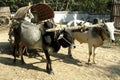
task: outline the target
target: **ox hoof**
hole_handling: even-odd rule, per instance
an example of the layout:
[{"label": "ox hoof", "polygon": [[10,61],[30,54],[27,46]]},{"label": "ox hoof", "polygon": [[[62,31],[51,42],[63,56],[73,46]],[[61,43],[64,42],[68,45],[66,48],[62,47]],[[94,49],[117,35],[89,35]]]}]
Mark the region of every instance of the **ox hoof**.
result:
[{"label": "ox hoof", "polygon": [[17,57],[19,58],[19,53],[16,53],[12,56]]},{"label": "ox hoof", "polygon": [[92,64],[88,62],[85,64],[90,65]]},{"label": "ox hoof", "polygon": [[94,61],[93,64],[96,64]]},{"label": "ox hoof", "polygon": [[22,65],[26,64],[23,60],[21,63]]},{"label": "ox hoof", "polygon": [[16,63],[16,59],[15,60],[14,58],[13,63]]},{"label": "ox hoof", "polygon": [[47,70],[48,75],[49,74],[54,75],[54,72],[50,70]]},{"label": "ox hoof", "polygon": [[73,56],[72,55],[68,55],[69,57],[69,58],[73,59]]}]

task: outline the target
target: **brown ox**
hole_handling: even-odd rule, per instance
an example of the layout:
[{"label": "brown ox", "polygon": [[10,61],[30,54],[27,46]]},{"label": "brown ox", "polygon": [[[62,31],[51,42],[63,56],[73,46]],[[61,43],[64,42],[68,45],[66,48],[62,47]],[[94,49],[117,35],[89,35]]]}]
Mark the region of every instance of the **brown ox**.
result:
[{"label": "brown ox", "polygon": [[[88,43],[89,51],[88,65],[90,62],[90,58],[93,52],[93,62],[94,64],[95,62],[95,49],[103,44],[103,41],[109,38],[109,34],[108,33],[107,28],[99,27],[92,27],[88,28],[84,31],[86,32],[77,32],[79,31],[72,32],[74,39],[75,39],[81,43]],[[72,58],[71,49],[69,46],[68,52],[69,56],[71,56]],[[92,50],[93,47],[93,51]]]}]

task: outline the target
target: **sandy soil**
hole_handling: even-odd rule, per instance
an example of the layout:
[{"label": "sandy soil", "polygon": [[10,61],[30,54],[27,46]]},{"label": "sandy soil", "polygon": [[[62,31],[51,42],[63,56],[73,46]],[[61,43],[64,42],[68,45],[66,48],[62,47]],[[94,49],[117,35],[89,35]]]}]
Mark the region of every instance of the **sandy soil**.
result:
[{"label": "sandy soil", "polygon": [[[50,75],[46,73],[45,69],[46,65],[45,61],[41,59],[41,57],[30,58],[26,56],[24,56],[24,61],[25,59],[26,64],[22,65],[21,62],[20,58],[17,58],[17,60],[16,64],[13,64],[13,57],[11,54],[11,50],[10,46],[8,42],[8,30],[3,30],[5,31],[0,31],[0,80],[120,80],[120,48],[115,46],[113,46],[110,48],[106,48],[107,44],[103,47],[98,47],[96,53],[97,53],[96,58],[96,62],[97,64],[88,65],[86,64],[88,57],[88,49],[87,44],[79,44],[77,41],[75,42],[77,46],[76,48],[72,50],[73,55],[74,59],[70,59],[67,54],[67,48],[61,48],[61,50],[56,54],[52,54],[51,58],[52,62],[52,66],[54,71],[54,75]],[[44,55],[43,53],[40,54]]]}]

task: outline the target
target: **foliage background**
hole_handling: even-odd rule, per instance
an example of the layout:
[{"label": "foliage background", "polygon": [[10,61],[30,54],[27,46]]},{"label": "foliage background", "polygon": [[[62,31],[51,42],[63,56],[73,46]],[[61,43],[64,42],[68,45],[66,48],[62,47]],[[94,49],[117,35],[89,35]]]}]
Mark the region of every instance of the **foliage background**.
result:
[{"label": "foliage background", "polygon": [[[7,6],[9,6],[11,11],[12,12],[16,12],[18,8],[22,7],[23,6],[27,6],[30,1],[33,5],[34,4],[46,2],[45,3],[51,6],[54,11],[75,11],[86,12],[90,14],[104,14],[108,13],[106,14],[111,14],[112,4],[112,0],[0,0],[0,7]],[[117,45],[120,45],[120,37],[117,37],[116,40]]]},{"label": "foliage background", "polygon": [[96,14],[101,13],[109,13],[111,10],[111,0],[0,0],[0,6],[10,6],[11,12],[14,12],[19,8],[23,6],[29,5],[28,4],[28,2],[30,2],[34,4],[46,2],[46,4],[50,5],[51,6],[53,10],[58,11],[78,11],[92,13],[98,13]]}]

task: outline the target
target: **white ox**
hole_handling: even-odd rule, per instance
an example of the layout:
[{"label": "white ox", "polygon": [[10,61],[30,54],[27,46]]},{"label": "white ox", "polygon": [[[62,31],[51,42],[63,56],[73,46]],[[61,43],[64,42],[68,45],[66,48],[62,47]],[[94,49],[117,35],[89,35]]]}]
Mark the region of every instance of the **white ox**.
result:
[{"label": "white ox", "polygon": [[[90,58],[93,52],[93,62],[94,64],[95,62],[95,49],[103,44],[103,41],[109,38],[110,36],[110,39],[113,43],[115,41],[114,34],[114,30],[115,30],[114,26],[114,22],[106,22],[105,24],[104,22],[104,27],[92,27],[85,31],[86,32],[81,32],[75,31],[77,32],[72,32],[74,39],[75,39],[81,43],[88,43],[89,53],[88,63],[90,63]],[[92,23],[86,22],[82,20],[73,20],[69,22],[68,22],[67,26],[70,27],[71,26],[75,26],[79,24],[80,23],[84,23],[85,27],[86,26],[92,25]],[[68,54],[71,58],[72,57],[71,50],[70,46],[68,49]],[[108,34],[109,32],[109,36],[108,38]],[[93,51],[92,50],[93,47]]]}]

